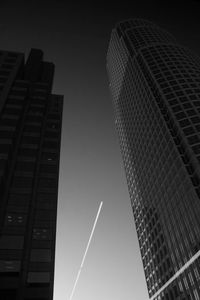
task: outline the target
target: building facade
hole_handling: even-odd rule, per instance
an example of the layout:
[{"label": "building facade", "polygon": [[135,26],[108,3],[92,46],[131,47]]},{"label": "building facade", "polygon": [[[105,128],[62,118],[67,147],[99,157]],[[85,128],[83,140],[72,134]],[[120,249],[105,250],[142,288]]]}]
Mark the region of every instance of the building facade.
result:
[{"label": "building facade", "polygon": [[55,249],[56,219],[60,147],[61,131],[63,96],[57,95],[51,93],[54,74],[54,63],[44,62],[42,50],[32,49],[25,63],[24,54],[0,50],[0,192],[1,196],[0,207],[0,299],[9,300],[53,300],[54,265]]},{"label": "building facade", "polygon": [[149,295],[149,299],[156,300],[190,299],[195,300],[200,299],[200,158],[200,58],[179,44],[172,35],[150,22],[142,19],[134,19],[119,23],[112,31],[107,57],[107,68],[115,115],[115,122],[118,133],[132,207]]}]

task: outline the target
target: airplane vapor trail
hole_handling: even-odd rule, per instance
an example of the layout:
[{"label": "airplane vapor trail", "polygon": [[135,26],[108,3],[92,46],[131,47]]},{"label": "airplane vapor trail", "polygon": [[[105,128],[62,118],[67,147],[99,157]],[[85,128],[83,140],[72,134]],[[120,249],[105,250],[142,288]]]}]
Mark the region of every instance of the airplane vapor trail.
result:
[{"label": "airplane vapor trail", "polygon": [[86,249],[84,253],[82,261],[77,275],[73,288],[71,293],[70,298],[69,300],[72,300],[72,298],[74,294],[76,286],[78,282],[79,278],[84,262],[90,245],[94,232],[99,216],[99,214],[100,214],[103,203],[102,201],[99,206],[99,207],[94,223],[89,239],[87,245]]}]

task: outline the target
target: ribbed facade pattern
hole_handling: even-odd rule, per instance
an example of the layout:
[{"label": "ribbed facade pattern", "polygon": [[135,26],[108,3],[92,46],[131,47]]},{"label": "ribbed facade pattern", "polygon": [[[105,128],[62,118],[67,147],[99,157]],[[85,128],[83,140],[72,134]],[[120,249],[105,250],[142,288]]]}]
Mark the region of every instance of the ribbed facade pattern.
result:
[{"label": "ribbed facade pattern", "polygon": [[0,192],[1,196],[0,207],[0,299],[7,300],[53,300],[54,266],[57,204],[60,145],[62,114],[63,96],[51,94],[54,71],[54,63],[44,62],[42,50],[32,49],[26,63],[24,63],[24,54],[6,51],[0,51]]},{"label": "ribbed facade pattern", "polygon": [[[139,242],[150,299],[200,299],[200,258],[198,258],[200,247],[200,149],[200,59],[187,49],[179,45],[171,35],[148,21],[138,19],[119,23],[112,32],[107,58],[107,66],[115,114],[115,121],[119,137],[121,149]],[[183,269],[180,273],[176,273]]]}]

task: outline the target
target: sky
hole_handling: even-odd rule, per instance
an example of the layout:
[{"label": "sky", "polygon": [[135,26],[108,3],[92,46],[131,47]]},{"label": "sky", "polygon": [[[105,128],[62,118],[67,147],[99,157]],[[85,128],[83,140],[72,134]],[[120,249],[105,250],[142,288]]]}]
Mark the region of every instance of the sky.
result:
[{"label": "sky", "polygon": [[180,43],[192,49],[200,55],[200,1],[133,1],[131,7],[124,0],[120,6],[111,1],[107,4],[102,2],[80,4],[67,1],[26,0],[22,1],[0,0],[0,49],[23,52],[27,56],[31,48],[38,48],[44,50],[44,59],[55,63],[55,75],[53,93],[64,94],[64,104],[58,206],[54,300],[68,300],[72,290],[98,209],[100,202],[103,201],[103,205],[94,234],[74,295],[73,300],[147,300],[148,296],[135,228],[118,140],[114,125],[114,118],[106,71],[106,54],[111,32],[116,22],[130,18],[145,18],[156,23],[174,35]]}]

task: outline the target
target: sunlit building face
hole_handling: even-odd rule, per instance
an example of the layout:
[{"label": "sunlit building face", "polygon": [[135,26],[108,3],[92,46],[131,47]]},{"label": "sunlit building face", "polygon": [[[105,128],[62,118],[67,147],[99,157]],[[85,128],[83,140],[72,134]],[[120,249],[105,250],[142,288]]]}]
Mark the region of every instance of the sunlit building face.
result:
[{"label": "sunlit building face", "polygon": [[138,237],[147,285],[150,299],[154,300],[169,299],[200,299],[200,156],[200,59],[194,54],[184,47],[180,46],[173,36],[149,21],[138,19],[132,19],[118,24],[112,32],[107,58],[107,67],[112,98],[115,115],[115,122],[118,133]]}]

